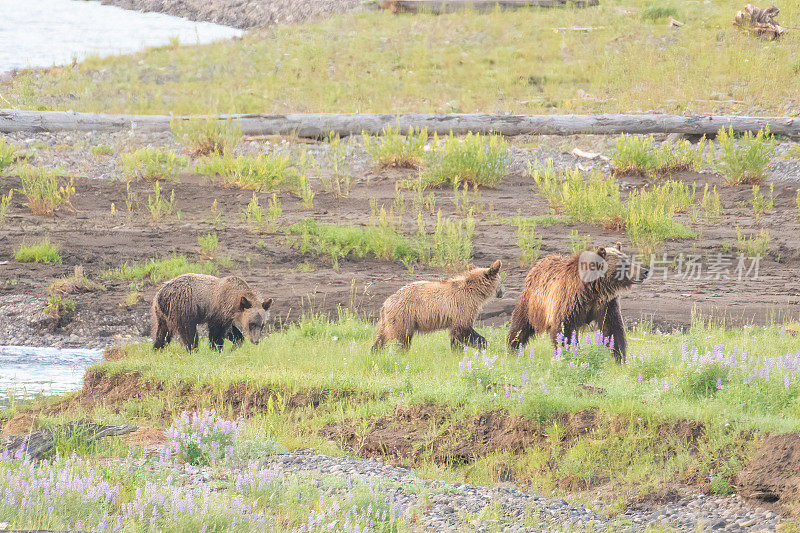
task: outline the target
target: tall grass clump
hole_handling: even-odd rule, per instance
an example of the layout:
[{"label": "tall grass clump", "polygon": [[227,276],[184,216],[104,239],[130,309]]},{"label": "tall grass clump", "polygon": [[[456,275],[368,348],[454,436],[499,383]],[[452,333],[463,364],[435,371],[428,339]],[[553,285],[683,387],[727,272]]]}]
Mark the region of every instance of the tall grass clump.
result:
[{"label": "tall grass clump", "polygon": [[774,208],[774,184],[770,184],[769,195],[765,196],[761,191],[759,185],[753,185],[752,190],[753,196],[751,203],[755,218],[758,219],[761,214],[770,211]]},{"label": "tall grass clump", "polygon": [[547,198],[551,208],[556,214],[564,214],[577,221],[584,222],[600,222],[612,220],[620,215],[621,205],[619,189],[613,177],[603,176],[601,172],[595,169],[585,174],[577,168],[570,171],[556,172],[551,159],[545,168],[531,168],[531,172],[541,194]]},{"label": "tall grass clump", "polygon": [[4,138],[0,138],[0,171],[11,165],[14,161],[15,157],[15,151],[11,144],[9,144]]},{"label": "tall grass clump", "polygon": [[58,245],[50,243],[48,238],[46,238],[37,243],[31,244],[21,243],[15,254],[14,259],[19,262],[26,263],[61,263],[62,259],[60,255]]},{"label": "tall grass clump", "polygon": [[155,182],[153,189],[153,193],[148,195],[148,209],[151,215],[151,219],[155,222],[161,221],[164,218],[173,214],[175,210],[175,193],[173,188],[167,198],[163,193],[159,182]]},{"label": "tall grass clump", "polygon": [[651,249],[668,239],[681,238],[691,238],[697,235],[692,230],[675,220],[675,213],[686,211],[694,202],[694,188],[691,189],[682,182],[669,181],[648,191],[643,189],[631,192],[625,202],[624,206],[623,217],[626,235],[630,238],[633,245],[643,249]]},{"label": "tall grass clump", "polygon": [[425,257],[425,262],[435,265],[455,269],[465,268],[472,258],[473,248],[473,239],[475,227],[475,219],[470,215],[465,219],[454,220],[443,218],[440,210],[437,214],[437,222],[433,232],[430,236],[426,236],[421,229],[416,238],[432,243],[433,252],[429,257]]},{"label": "tall grass clump", "polygon": [[150,182],[176,179],[180,170],[186,167],[188,163],[186,158],[172,151],[146,147],[135,151],[121,154],[120,161],[126,177],[129,181],[138,180]]},{"label": "tall grass clump", "polygon": [[39,166],[32,166],[28,164],[24,164],[15,167],[20,179],[20,192],[28,199],[28,206],[32,214],[39,216],[52,216],[60,209],[72,210],[71,200],[75,193],[74,183],[73,179],[61,186],[57,177],[57,171]]},{"label": "tall grass clump", "polygon": [[769,231],[765,229],[761,229],[758,235],[747,235],[743,234],[739,226],[737,226],[737,249],[740,254],[749,257],[763,256],[769,250],[770,244],[770,236]]},{"label": "tall grass clump", "polygon": [[219,243],[218,240],[218,236],[216,232],[213,232],[208,234],[197,236],[198,244],[202,252],[207,255],[212,255],[217,251]]},{"label": "tall grass clump", "polygon": [[393,167],[398,168],[418,168],[424,154],[424,149],[428,139],[427,130],[423,129],[415,131],[412,126],[406,134],[402,134],[399,127],[386,126],[382,131],[379,137],[364,135],[364,144],[365,148],[379,168]]},{"label": "tall grass clump", "polygon": [[186,120],[172,119],[171,124],[171,129],[174,136],[186,149],[189,154],[193,157],[203,156],[213,154],[223,155],[232,153],[242,137],[241,127],[230,119],[222,120],[209,117],[205,119],[190,119]]},{"label": "tall grass clump", "polygon": [[698,215],[702,213],[703,218],[709,221],[713,221],[721,219],[723,215],[723,210],[720,198],[715,186],[711,189],[708,184],[706,184],[703,191],[703,195],[699,205],[694,206],[693,210],[692,221],[696,220]]},{"label": "tall grass clump", "polygon": [[694,147],[687,139],[674,144],[663,142],[656,148],[653,136],[640,136],[624,134],[616,139],[616,147],[612,152],[611,156],[616,174],[668,174],[672,172],[682,171],[699,170],[705,144],[705,137]]},{"label": "tall grass clump", "polygon": [[744,184],[759,184],[764,179],[769,162],[775,151],[775,141],[768,128],[760,130],[755,135],[751,132],[745,132],[736,142],[732,129],[721,128],[717,134],[717,140],[721,153],[716,154],[715,170],[721,174],[729,185]]},{"label": "tall grass clump", "polygon": [[442,146],[438,146],[438,136],[434,135],[433,144],[436,148],[426,153],[425,167],[421,172],[426,186],[435,186],[445,184],[452,185],[460,183],[472,186],[492,187],[498,185],[507,173],[510,160],[507,142],[499,135],[469,134],[461,138],[451,135],[444,137]]},{"label": "tall grass clump", "polygon": [[4,195],[0,195],[0,226],[3,226],[5,222],[9,206],[13,197],[13,189]]},{"label": "tall grass clump", "polygon": [[672,18],[679,18],[679,12],[677,8],[671,5],[651,4],[642,13],[642,19],[655,22],[665,19]]},{"label": "tall grass clump", "polygon": [[197,161],[196,170],[198,174],[219,178],[223,185],[261,191],[271,191],[281,187],[294,188],[299,180],[299,174],[297,168],[293,165],[289,156],[277,153],[265,154],[261,153],[254,157],[250,156],[233,156],[229,154],[221,155],[217,154],[208,156]]},{"label": "tall grass clump", "polygon": [[325,139],[328,145],[328,149],[326,153],[326,157],[329,169],[329,175],[322,177],[324,187],[329,192],[333,192],[339,197],[349,197],[353,178],[351,172],[351,168],[348,157],[347,148],[342,142],[339,134],[334,132],[330,132]]},{"label": "tall grass clump", "polygon": [[146,280],[153,284],[187,273],[210,274],[216,273],[216,267],[213,262],[207,261],[196,263],[189,261],[185,255],[179,255],[160,260],[152,259],[143,263],[134,262],[130,264],[126,263],[118,267],[104,271],[101,275],[104,279],[112,279],[128,281]]},{"label": "tall grass clump", "polygon": [[517,245],[519,252],[520,266],[526,266],[534,263],[538,260],[543,241],[541,236],[536,232],[536,226],[519,221],[516,225],[517,227]]}]

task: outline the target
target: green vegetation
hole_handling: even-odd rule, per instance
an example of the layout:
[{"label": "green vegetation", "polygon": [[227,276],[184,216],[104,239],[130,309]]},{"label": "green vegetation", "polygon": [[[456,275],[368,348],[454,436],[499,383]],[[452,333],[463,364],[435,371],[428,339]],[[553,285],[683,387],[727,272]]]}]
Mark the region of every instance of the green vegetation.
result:
[{"label": "green vegetation", "polygon": [[656,149],[653,136],[639,136],[623,134],[616,141],[616,147],[611,154],[614,166],[614,172],[618,174],[634,173],[649,174],[667,174],[678,171],[699,170],[705,144],[705,137],[695,147],[687,139],[674,144],[663,142]]},{"label": "green vegetation", "polygon": [[728,184],[758,184],[764,179],[770,158],[774,155],[775,147],[775,140],[768,130],[760,130],[755,136],[750,131],[735,140],[732,130],[721,128],[717,135],[717,141],[722,153],[717,155],[715,168],[717,172],[721,173]]},{"label": "green vegetation", "polygon": [[774,184],[770,183],[770,187],[769,196],[765,196],[761,191],[759,185],[753,185],[752,191],[753,193],[753,198],[751,202],[753,211],[756,219],[758,219],[760,215],[765,212],[770,211],[774,208]]},{"label": "green vegetation", "polygon": [[650,4],[642,13],[642,19],[656,22],[671,18],[679,18],[679,13],[677,8],[671,5],[666,5]]},{"label": "green vegetation", "polygon": [[[588,113],[644,111],[657,113],[718,114],[722,105],[735,115],[757,107],[762,115],[782,116],[796,103],[796,88],[785,80],[795,79],[797,38],[789,32],[779,40],[754,47],[752,38],[731,26],[732,11],[729,5],[682,5],[679,19],[686,24],[678,32],[666,26],[641,23],[639,17],[608,3],[589,9],[537,10],[396,17],[386,12],[341,15],[313,23],[275,27],[250,33],[241,39],[200,46],[162,47],[127,56],[86,59],[74,68],[24,73],[3,84],[3,96],[21,109],[69,109],[110,113],[205,114],[213,113],[368,112],[443,112]],[[800,6],[781,5],[781,20],[797,20]],[[634,0],[628,4],[636,14],[645,11],[651,0]],[[590,33],[553,29],[566,26],[592,26]],[[660,17],[673,13],[662,7],[651,10]],[[711,42],[716,53],[707,53]],[[168,81],[161,78],[169,70]]]},{"label": "green vegetation", "polygon": [[103,145],[99,145],[91,148],[91,153],[96,156],[110,156],[114,154],[114,149],[109,146]]},{"label": "green vegetation", "polygon": [[723,214],[723,210],[719,196],[715,186],[709,190],[709,184],[705,184],[703,192],[703,195],[699,206],[693,206],[693,211],[692,220],[695,221],[700,213],[701,211],[703,217],[708,221],[716,221],[722,218]]},{"label": "green vegetation", "polygon": [[564,214],[576,221],[602,224],[608,227],[624,228],[634,246],[651,249],[667,239],[693,237],[695,233],[675,220],[675,213],[686,211],[694,204],[695,190],[678,181],[666,181],[649,189],[632,190],[624,201],[620,199],[619,189],[613,178],[604,176],[596,168],[585,174],[578,169],[557,174],[550,160],[546,168],[531,168],[533,177],[541,193],[547,198],[554,212]]},{"label": "green vegetation", "polygon": [[263,210],[261,206],[258,198],[254,192],[251,200],[242,212],[242,219],[250,226],[253,231],[257,231],[262,225],[264,218]]},{"label": "green vegetation", "polygon": [[312,219],[305,219],[289,227],[289,234],[300,236],[298,246],[302,253],[313,253],[330,256],[333,267],[338,269],[340,260],[352,255],[360,258],[370,256],[380,259],[398,261],[404,265],[411,270],[416,262],[463,269],[472,257],[472,238],[474,231],[475,222],[472,218],[456,221],[444,219],[439,212],[433,233],[427,233],[420,219],[418,232],[409,238],[400,232],[399,224],[391,219],[385,212],[381,220],[364,227],[329,224],[320,224]]},{"label": "green vegetation", "polygon": [[281,187],[290,188],[295,186],[299,178],[298,170],[292,163],[289,156],[278,153],[265,154],[261,153],[254,157],[248,156],[233,156],[229,154],[220,155],[216,154],[199,159],[196,164],[196,171],[200,174],[218,178],[223,185],[261,191],[270,191]]},{"label": "green vegetation", "polygon": [[424,149],[428,139],[427,130],[422,128],[419,132],[410,127],[406,134],[402,134],[399,127],[395,128],[388,126],[382,130],[380,137],[374,138],[368,135],[364,135],[364,142],[365,148],[370,154],[379,168],[393,167],[398,168],[418,168],[424,155]]},{"label": "green vegetation", "polygon": [[146,181],[174,180],[182,168],[186,167],[188,163],[186,158],[168,150],[144,147],[133,152],[120,154],[120,162],[127,179]]},{"label": "green vegetation", "polygon": [[170,193],[169,198],[166,198],[162,193],[159,181],[154,184],[153,193],[148,195],[148,209],[151,215],[151,219],[155,222],[161,221],[164,218],[173,214],[175,210],[175,197],[174,188]]},{"label": "green vegetation", "polygon": [[530,225],[522,223],[517,223],[517,245],[519,249],[520,266],[532,265],[538,260],[542,243],[542,238],[538,235],[535,225]]},{"label": "green vegetation", "polygon": [[764,229],[760,230],[759,235],[745,235],[737,225],[737,249],[739,253],[749,257],[763,256],[769,250],[770,242],[770,235],[768,230]]},{"label": "green vegetation", "polygon": [[426,186],[450,185],[485,186],[490,187],[498,185],[507,173],[510,160],[507,143],[501,136],[495,135],[470,134],[463,137],[449,135],[444,137],[440,146],[438,136],[434,135],[433,142],[434,149],[426,153],[425,168],[421,171],[422,179]]},{"label": "green vegetation", "polygon": [[27,263],[35,262],[38,263],[61,263],[62,259],[59,253],[59,249],[58,245],[50,243],[48,238],[46,238],[35,244],[31,244],[21,243],[14,256],[15,260],[20,262]]},{"label": "green vegetation", "polygon": [[272,197],[268,204],[266,220],[268,232],[276,232],[278,225],[278,220],[282,214],[282,210],[281,203],[276,194],[273,193]]},{"label": "green vegetation", "polygon": [[330,171],[330,175],[325,175],[321,176],[324,188],[328,192],[335,192],[338,197],[345,197],[349,196],[353,177],[350,172],[350,168],[346,145],[342,143],[339,134],[332,132],[326,138],[329,148],[326,154]]},{"label": "green vegetation", "polygon": [[56,321],[59,326],[61,326],[65,324],[75,312],[75,303],[72,299],[56,295],[54,295],[49,297],[48,302],[43,311],[46,314]]},{"label": "green vegetation", "polygon": [[176,139],[184,145],[189,153],[194,157],[212,154],[224,155],[231,154],[243,135],[238,124],[234,123],[229,119],[223,121],[209,117],[205,119],[172,120],[171,125],[171,130]]},{"label": "green vegetation", "polygon": [[20,191],[28,199],[28,206],[32,214],[39,216],[54,216],[55,212],[61,209],[72,211],[71,200],[75,193],[74,182],[71,178],[66,185],[60,185],[57,177],[63,171],[50,169],[40,166],[32,166],[28,164],[24,164],[15,166],[15,171],[20,176]]},{"label": "green vegetation", "polygon": [[7,142],[5,138],[0,138],[0,171],[11,165],[15,159],[15,151],[12,145]]},{"label": "green vegetation", "polygon": [[214,232],[204,235],[198,236],[198,244],[202,252],[208,255],[214,254],[217,250],[218,246],[218,237],[216,232]]},{"label": "green vegetation", "polygon": [[569,236],[570,250],[572,254],[580,253],[589,249],[591,245],[591,236],[587,234],[588,235],[582,235],[576,230],[571,230]]},{"label": "green vegetation", "polygon": [[152,258],[149,262],[126,264],[103,272],[101,276],[105,279],[113,279],[127,281],[147,280],[153,285],[186,273],[215,274],[217,269],[215,264],[209,260],[198,263],[191,262],[183,254],[158,260]]},{"label": "green vegetation", "polygon": [[0,227],[4,224],[6,219],[9,206],[11,201],[13,197],[13,189],[4,195],[0,195]]}]

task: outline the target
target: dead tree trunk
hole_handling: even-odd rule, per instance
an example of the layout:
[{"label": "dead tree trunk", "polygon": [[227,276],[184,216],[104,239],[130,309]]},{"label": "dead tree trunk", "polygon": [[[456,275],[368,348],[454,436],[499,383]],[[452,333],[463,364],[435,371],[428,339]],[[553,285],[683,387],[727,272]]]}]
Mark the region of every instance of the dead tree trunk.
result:
[{"label": "dead tree trunk", "polygon": [[[700,135],[713,135],[721,128],[732,128],[735,133],[754,131],[768,127],[773,134],[796,136],[800,131],[800,117],[754,117],[723,115],[689,116],[650,114],[552,115],[458,114],[396,114],[354,113],[302,113],[282,115],[222,115],[215,117],[222,121],[231,118],[240,125],[244,135],[282,135],[309,138],[322,138],[332,132],[344,136],[364,133],[378,134],[387,126],[399,127],[404,132],[411,127],[441,134],[496,133],[508,136],[527,134],[556,135],[591,134],[636,134],[669,133]],[[54,111],[29,111],[0,109],[0,133],[21,132],[91,131],[104,132],[130,130],[148,132],[170,131],[170,117],[162,115],[111,115]],[[186,120],[199,117],[177,117],[173,120]]]},{"label": "dead tree trunk", "polygon": [[525,8],[531,7],[554,8],[570,6],[584,7],[598,5],[600,0],[382,0],[379,4],[381,8],[390,10],[394,13],[416,13],[420,12],[437,14],[454,12],[466,9],[471,9],[477,11],[483,11],[492,10],[498,7],[503,10]]}]

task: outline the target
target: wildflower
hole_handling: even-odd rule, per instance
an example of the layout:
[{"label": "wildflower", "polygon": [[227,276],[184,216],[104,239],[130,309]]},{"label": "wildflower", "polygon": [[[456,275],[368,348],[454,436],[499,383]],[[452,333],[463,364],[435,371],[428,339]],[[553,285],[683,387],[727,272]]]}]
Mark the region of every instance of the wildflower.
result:
[{"label": "wildflower", "polygon": [[717,378],[716,383],[716,388],[719,390],[723,389],[722,388],[722,382],[721,378]]},{"label": "wildflower", "polygon": [[642,382],[643,381],[643,377],[641,373],[639,375],[638,373],[637,380],[638,382]]}]

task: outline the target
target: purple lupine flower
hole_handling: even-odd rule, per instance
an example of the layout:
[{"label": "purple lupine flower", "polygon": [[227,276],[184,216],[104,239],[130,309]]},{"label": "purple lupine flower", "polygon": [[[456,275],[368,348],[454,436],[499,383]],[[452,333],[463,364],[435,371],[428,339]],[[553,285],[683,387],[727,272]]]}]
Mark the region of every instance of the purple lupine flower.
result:
[{"label": "purple lupine flower", "polygon": [[638,382],[642,382],[643,381],[643,377],[641,373],[639,375],[638,373],[637,380]]},{"label": "purple lupine flower", "polygon": [[722,389],[722,382],[721,378],[717,378],[716,383],[716,387],[718,390]]}]

